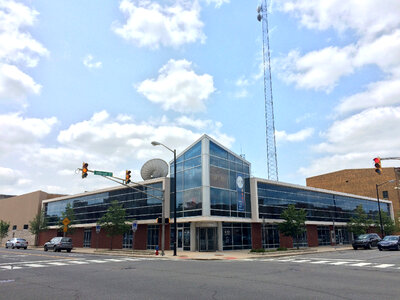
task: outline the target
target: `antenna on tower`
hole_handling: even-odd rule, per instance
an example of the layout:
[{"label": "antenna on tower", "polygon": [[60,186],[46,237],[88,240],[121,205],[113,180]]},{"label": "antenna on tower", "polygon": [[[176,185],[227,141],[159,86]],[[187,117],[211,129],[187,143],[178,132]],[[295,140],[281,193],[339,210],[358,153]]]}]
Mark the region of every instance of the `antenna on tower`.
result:
[{"label": "antenna on tower", "polygon": [[262,23],[263,49],[263,60],[264,82],[265,117],[266,127],[266,135],[267,157],[268,179],[278,181],[278,172],[277,161],[276,144],[275,135],[274,116],[273,105],[272,82],[271,76],[270,53],[269,40],[268,17],[268,11],[267,0],[262,0],[261,5],[257,9],[258,14],[257,16],[257,20]]}]

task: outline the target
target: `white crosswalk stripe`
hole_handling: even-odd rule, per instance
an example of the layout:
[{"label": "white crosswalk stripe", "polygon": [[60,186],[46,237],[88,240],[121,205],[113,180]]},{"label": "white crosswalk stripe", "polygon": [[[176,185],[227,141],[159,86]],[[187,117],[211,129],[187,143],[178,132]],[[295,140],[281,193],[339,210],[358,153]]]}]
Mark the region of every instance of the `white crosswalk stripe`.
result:
[{"label": "white crosswalk stripe", "polygon": [[48,262],[47,264],[51,265],[60,266],[68,265],[68,263],[58,262]]},{"label": "white crosswalk stripe", "polygon": [[299,263],[304,263],[312,261],[310,260],[296,260],[292,262]]},{"label": "white crosswalk stripe", "polygon": [[373,263],[355,263],[357,264],[352,264],[349,266],[353,266],[362,267],[371,265]]},{"label": "white crosswalk stripe", "polygon": [[88,264],[90,263],[86,261],[82,261],[76,260],[78,261],[68,261],[69,263],[76,264]]},{"label": "white crosswalk stripe", "polygon": [[21,267],[10,265],[6,266],[0,266],[0,268],[7,270],[14,270],[12,269],[16,270],[14,269],[19,269],[23,268]]},{"label": "white crosswalk stripe", "polygon": [[31,263],[33,264],[26,264],[22,266],[27,267],[37,268],[46,267],[46,265],[39,264],[35,264]]},{"label": "white crosswalk stripe", "polygon": [[329,263],[332,265],[341,265],[348,264],[351,262],[345,261],[341,261],[337,262]]},{"label": "white crosswalk stripe", "polygon": [[316,261],[310,262],[313,264],[325,264],[331,262],[329,261],[325,261],[327,260],[323,261]]},{"label": "white crosswalk stripe", "polygon": [[394,264],[381,264],[373,267],[377,268],[386,268],[394,266]]}]

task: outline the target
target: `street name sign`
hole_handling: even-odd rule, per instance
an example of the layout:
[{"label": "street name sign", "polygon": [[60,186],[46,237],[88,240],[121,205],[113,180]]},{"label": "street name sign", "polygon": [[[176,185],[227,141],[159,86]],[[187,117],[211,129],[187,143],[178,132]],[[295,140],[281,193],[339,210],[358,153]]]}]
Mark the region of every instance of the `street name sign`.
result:
[{"label": "street name sign", "polygon": [[107,176],[108,176],[112,177],[113,175],[113,173],[112,172],[98,171],[95,170],[94,173],[94,175]]}]

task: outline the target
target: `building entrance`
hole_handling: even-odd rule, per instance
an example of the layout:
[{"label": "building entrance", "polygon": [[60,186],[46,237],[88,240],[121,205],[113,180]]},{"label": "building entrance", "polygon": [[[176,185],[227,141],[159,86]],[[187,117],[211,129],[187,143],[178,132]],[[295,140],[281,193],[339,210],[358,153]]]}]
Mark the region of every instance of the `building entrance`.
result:
[{"label": "building entrance", "polygon": [[209,228],[210,227],[199,227],[201,228],[197,228],[197,240],[198,250],[201,251],[216,251],[217,247],[217,228],[213,227]]}]

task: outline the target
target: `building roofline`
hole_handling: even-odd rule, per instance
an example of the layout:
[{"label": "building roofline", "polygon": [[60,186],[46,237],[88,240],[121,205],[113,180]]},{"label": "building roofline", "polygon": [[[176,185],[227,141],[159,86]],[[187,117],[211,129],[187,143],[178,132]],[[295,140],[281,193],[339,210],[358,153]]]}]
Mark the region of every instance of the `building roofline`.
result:
[{"label": "building roofline", "polygon": [[[323,176],[335,174],[344,172],[345,171],[360,171],[371,170],[375,170],[372,167],[370,168],[362,168],[348,169],[344,169],[331,172],[321,174],[308,177],[305,179],[309,179],[317,177],[321,177]],[[383,167],[382,170],[384,170],[398,169],[400,168],[394,167]]]}]

